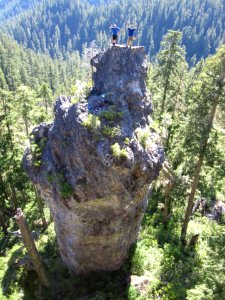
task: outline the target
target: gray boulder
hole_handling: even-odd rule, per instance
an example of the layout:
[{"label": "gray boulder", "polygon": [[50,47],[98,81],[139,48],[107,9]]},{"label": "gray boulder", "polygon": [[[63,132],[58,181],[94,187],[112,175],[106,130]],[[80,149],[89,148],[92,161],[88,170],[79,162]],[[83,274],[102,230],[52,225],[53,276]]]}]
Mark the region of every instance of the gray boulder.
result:
[{"label": "gray boulder", "polygon": [[90,96],[76,104],[71,104],[71,97],[61,96],[55,102],[55,121],[51,124],[41,124],[32,131],[31,148],[26,150],[24,157],[24,167],[30,178],[34,183],[49,207],[53,216],[59,249],[64,262],[72,271],[82,274],[102,270],[116,270],[121,266],[128,254],[130,247],[136,240],[142,218],[146,208],[149,195],[149,187],[153,180],[157,178],[164,159],[164,153],[156,133],[149,131],[149,117],[152,113],[151,96],[147,93],[145,83],[147,72],[147,65],[145,53],[143,47],[128,48],[119,46],[114,46],[94,58],[91,63],[96,69],[94,76],[94,86]]}]

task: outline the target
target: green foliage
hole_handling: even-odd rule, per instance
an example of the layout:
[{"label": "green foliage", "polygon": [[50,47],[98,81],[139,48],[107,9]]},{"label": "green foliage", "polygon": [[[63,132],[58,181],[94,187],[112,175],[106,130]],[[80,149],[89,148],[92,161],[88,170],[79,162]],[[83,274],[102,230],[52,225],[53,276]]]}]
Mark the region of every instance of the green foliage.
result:
[{"label": "green foliage", "polygon": [[63,171],[62,171],[57,174],[48,173],[47,176],[47,181],[48,179],[49,183],[54,184],[55,181],[59,186],[59,190],[60,194],[63,198],[67,198],[71,196],[72,196],[74,190],[72,185],[68,182],[65,175]]},{"label": "green foliage", "polygon": [[127,146],[128,144],[129,146],[130,140],[127,136],[124,141],[124,142]]},{"label": "green foliage", "polygon": [[[49,54],[53,57],[61,59],[66,58],[76,50],[82,51],[86,44],[89,45],[95,39],[98,46],[103,48],[108,45],[110,32],[109,29],[110,22],[108,16],[116,16],[116,21],[122,29],[125,27],[125,23],[128,15],[130,21],[135,24],[138,19],[139,26],[136,44],[144,45],[151,58],[155,57],[160,48],[160,42],[169,29],[183,31],[183,40],[187,53],[188,60],[192,65],[202,58],[214,53],[219,44],[224,41],[223,0],[209,1],[205,0],[201,1],[195,0],[190,7],[190,0],[181,1],[170,1],[168,7],[168,1],[164,0],[151,1],[141,0],[137,4],[130,0],[123,1],[122,6],[120,0],[110,1],[92,1],[94,4],[87,0],[79,1],[62,0],[59,5],[58,0],[48,1],[30,1],[25,5],[21,5],[25,0],[7,2],[3,0],[5,4],[1,8],[0,21],[20,12],[32,3],[39,4],[30,11],[22,13],[16,18],[11,18],[6,22],[2,22],[2,27],[21,44],[34,50],[34,51]],[[120,43],[125,43],[127,36],[127,31],[121,31],[119,39]],[[81,20],[86,20],[83,24]],[[106,17],[105,12],[109,13]]]},{"label": "green foliage", "polygon": [[49,112],[49,107],[50,107],[52,103],[51,100],[52,96],[52,92],[49,86],[45,83],[44,83],[39,90],[38,95],[40,97],[43,99],[44,103],[46,116],[48,116]]},{"label": "green foliage", "polygon": [[215,102],[219,105],[224,105],[224,99],[223,95],[225,82],[224,76],[225,60],[225,45],[219,49],[217,54],[207,60],[203,69],[198,78],[192,88],[189,95],[190,100],[190,108],[189,115],[191,117],[186,127],[186,131],[184,145],[189,151],[195,155],[200,153],[203,149],[205,142],[209,137],[210,132],[211,128],[210,125],[210,121],[213,105]]},{"label": "green foliage", "polygon": [[214,298],[213,293],[213,291],[209,288],[204,283],[202,284],[196,285],[194,288],[187,291],[187,300],[210,300]]},{"label": "green foliage", "polygon": [[[1,284],[0,295],[0,299],[10,299],[14,300],[21,299],[34,299],[34,291],[38,289],[38,283],[37,276],[33,270],[29,270],[26,266],[27,263],[29,263],[29,258],[26,250],[21,239],[11,234],[7,237],[3,237],[0,231],[0,280]],[[38,219],[39,213],[35,202],[34,193],[29,195],[29,201],[26,206],[23,210],[25,212],[28,223],[30,229],[40,233],[40,223]],[[9,230],[12,232],[19,230],[15,223],[15,220],[11,218],[9,227],[10,226]],[[46,234],[49,234],[50,240],[47,237],[46,241],[51,244],[52,240],[52,236],[49,233],[49,228]],[[42,230],[42,234],[39,236],[45,235]],[[52,228],[53,224],[49,227]],[[53,253],[51,250],[51,256]],[[38,247],[39,250],[39,244]]]},{"label": "green foliage", "polygon": [[20,86],[26,86],[36,91],[37,94],[41,101],[42,106],[46,109],[47,104],[48,114],[51,110],[52,100],[52,94],[64,93],[70,91],[72,84],[78,79],[88,82],[90,77],[87,74],[87,68],[84,64],[78,52],[76,51],[69,56],[64,62],[56,59],[52,59],[48,56],[50,55],[38,54],[19,45],[9,37],[1,33],[0,34],[0,59],[1,63],[0,68],[0,88],[7,89],[15,91]]},{"label": "green foliage", "polygon": [[32,7],[38,1],[34,0],[30,0],[29,2],[25,0],[15,1],[11,1],[9,4],[9,2],[5,0],[1,0],[1,5],[0,18],[0,22],[2,22],[9,18],[21,13],[22,12]]},{"label": "green foliage", "polygon": [[[146,262],[152,255],[150,274],[155,274],[154,279],[150,281],[150,285],[148,289],[148,299],[153,299],[157,297],[164,299],[186,299],[186,294],[191,299],[201,299],[208,289],[208,295],[212,295],[210,299],[219,299],[224,297],[221,284],[225,275],[221,267],[223,264],[224,254],[220,255],[224,244],[224,231],[223,226],[200,216],[190,222],[189,234],[191,235],[202,232],[199,243],[195,249],[191,248],[185,248],[179,243],[180,220],[173,217],[172,216],[166,230],[156,216],[161,211],[157,211],[150,215],[145,216],[142,230],[133,259],[136,270],[141,274],[146,273],[148,264]],[[176,213],[173,211],[174,216],[177,212],[181,217],[182,213],[178,205],[176,206]],[[158,196],[156,193],[151,201],[158,201]],[[218,251],[214,257],[213,251]],[[216,277],[215,272],[218,272]]]},{"label": "green foliage", "polygon": [[103,125],[102,130],[103,135],[113,138],[119,135],[120,133],[120,129],[117,127],[104,126]]},{"label": "green foliage", "polygon": [[[41,254],[44,258],[48,260],[48,265],[50,265],[53,267],[54,260],[53,257],[56,257],[58,254],[57,250],[56,235],[54,227],[54,223],[51,223],[48,227],[47,229],[38,241],[37,246]],[[52,257],[52,262],[51,260]]]},{"label": "green foliage", "polygon": [[80,100],[85,99],[87,98],[90,92],[91,86],[92,88],[92,83],[91,81],[85,82],[86,81],[82,82],[80,80],[76,80],[76,81],[75,85],[72,85],[70,92],[73,96],[71,99],[71,103],[74,104],[78,103]]},{"label": "green foliage", "polygon": [[[217,300],[224,299],[225,265],[224,247],[225,243],[224,215],[219,223],[211,220],[197,212],[192,216],[188,230],[188,240],[195,234],[200,234],[196,247],[183,246],[180,242],[180,230],[195,165],[205,139],[208,141],[196,196],[205,198],[210,206],[212,200],[225,201],[224,94],[224,45],[216,54],[189,71],[185,62],[180,32],[170,31],[164,38],[155,64],[150,65],[148,83],[153,99],[156,116],[161,120],[150,124],[153,134],[149,140],[150,130],[137,130],[136,135],[143,148],[159,143],[159,138],[153,138],[154,132],[161,134],[167,153],[167,158],[172,170],[170,176],[176,176],[175,187],[169,194],[170,202],[168,224],[162,224],[165,193],[168,180],[161,176],[153,188],[149,206],[144,218],[138,240],[124,266],[117,272],[101,272],[85,277],[72,275],[62,264],[58,250],[53,223],[45,231],[41,230],[38,248],[48,270],[56,296],[71,299],[86,297],[93,299],[181,299],[209,299]],[[142,15],[137,42],[147,46],[147,53],[156,54],[159,49],[161,38],[171,20],[175,19],[176,29],[184,27],[183,40],[187,47],[188,60],[192,59],[192,63],[203,55],[210,53],[219,42],[223,29],[221,17],[221,1],[197,2],[190,8],[188,1],[170,3],[169,8],[165,1],[150,3],[149,10],[145,10],[146,2],[134,3],[126,0],[121,7],[121,1],[107,1],[98,6],[94,7],[84,1],[69,3],[64,0],[60,4],[54,1],[43,3],[43,9],[49,7],[47,20],[42,8],[28,13],[25,20],[23,15],[16,20],[9,20],[10,32],[21,42],[39,52],[44,52],[48,55],[36,54],[20,46],[3,34],[0,35],[0,189],[0,208],[3,212],[9,231],[17,230],[10,213],[12,207],[17,205],[22,207],[26,213],[29,225],[35,231],[40,230],[40,213],[37,207],[33,190],[23,171],[21,162],[26,138],[37,123],[52,119],[52,100],[54,94],[70,92],[73,96],[72,104],[86,97],[90,90],[90,69],[86,66],[90,58],[88,47],[83,46],[83,58],[71,49],[81,49],[84,41],[88,43],[97,35],[97,43],[104,47],[108,39],[105,30],[108,26],[102,16],[104,10],[110,13],[117,11],[118,22],[126,17],[129,6],[129,17],[135,19],[138,14]],[[38,280],[35,272],[26,270],[25,266],[20,263],[25,254],[21,241],[11,235],[6,239],[0,231],[0,299],[34,299],[38,288]],[[61,196],[68,199],[73,193],[73,188],[62,171],[57,174],[48,174],[49,183],[57,182]],[[102,112],[102,122],[110,125],[124,117],[124,112],[113,106]],[[149,284],[143,292],[129,285],[129,274],[149,276]],[[40,166],[42,152],[46,145],[47,139],[43,139],[36,145],[30,145],[36,166]],[[89,114],[83,125],[93,131],[101,125],[99,118]],[[128,152],[115,140],[111,148],[114,157],[128,157]],[[106,137],[115,138],[120,134],[120,128],[107,126],[102,126],[102,132]],[[215,99],[218,103],[212,130],[209,132],[208,121]],[[11,1],[12,7],[7,11],[7,2],[3,0],[4,6],[0,13],[0,19],[10,16],[16,1]],[[164,113],[160,115],[161,104],[165,94]],[[152,33],[157,23],[166,25],[158,27],[156,36]],[[51,299],[44,289],[40,298]],[[85,28],[79,18],[85,15]],[[47,38],[44,29],[52,27]],[[130,138],[124,138],[124,144],[129,146]],[[121,32],[120,41],[125,40],[125,33]],[[93,18],[97,21],[90,26],[89,20]],[[207,35],[203,34],[203,28],[209,28]],[[39,23],[42,19],[43,27],[40,31]],[[71,23],[71,19],[76,20],[77,24]],[[55,59],[49,58],[48,51]],[[45,214],[50,212],[45,207]],[[156,14],[156,18],[148,17]],[[192,42],[187,44],[189,38]]]},{"label": "green foliage", "polygon": [[140,240],[137,244],[135,251],[135,253],[132,259],[132,266],[131,270],[132,274],[139,275],[143,275],[147,272],[151,277],[151,281],[154,277],[154,279],[159,278],[159,276],[161,269],[161,263],[163,256],[163,252],[160,248],[159,250],[156,241],[151,241],[151,245],[149,245],[149,241],[147,237],[145,238]]},{"label": "green foliage", "polygon": [[132,286],[129,287],[128,296],[129,298],[127,299],[134,300],[138,299],[138,292],[136,288]]},{"label": "green foliage", "polygon": [[126,150],[125,149],[121,149],[119,144],[117,143],[116,143],[112,145],[111,148],[112,152],[115,157],[123,157],[127,158],[128,156],[128,154]]},{"label": "green foliage", "polygon": [[96,130],[99,126],[100,128],[101,122],[98,116],[92,114],[88,114],[88,118],[87,116],[86,120],[83,121],[83,126],[84,126],[91,130]]},{"label": "green foliage", "polygon": [[11,300],[15,300],[23,296],[23,292],[21,290],[22,278],[24,271],[22,267],[19,267],[15,268],[15,267],[21,258],[22,259],[25,253],[25,251],[21,249],[21,244],[19,245],[17,244],[12,247],[8,252],[6,257],[1,257],[0,260],[1,261],[0,266],[0,277],[2,288],[1,290],[0,288],[0,298],[3,299],[9,299],[9,295]]},{"label": "green foliage", "polygon": [[122,111],[117,111],[115,106],[111,106],[110,109],[103,111],[102,110],[101,117],[102,117],[110,121],[112,121],[116,119],[120,119],[123,118],[124,112]]},{"label": "green foliage", "polygon": [[[172,117],[173,118],[175,113],[175,109],[178,101],[181,96],[182,98],[183,88],[183,78],[187,72],[187,64],[185,60],[185,52],[181,45],[182,33],[178,31],[169,30],[167,34],[163,38],[160,50],[157,56],[157,64],[155,69],[150,71],[149,76],[149,85],[155,93],[154,102],[158,119],[161,120],[163,119],[163,114],[169,111],[173,112]],[[168,103],[168,97],[170,97],[170,101]]]},{"label": "green foliage", "polygon": [[41,166],[41,161],[42,153],[45,147],[46,147],[47,139],[48,138],[43,137],[38,144],[31,142],[30,146],[30,150],[32,154],[33,163],[36,168],[37,166],[37,168]]},{"label": "green foliage", "polygon": [[67,198],[71,196],[73,193],[73,187],[70,183],[66,182],[62,182],[60,186],[60,193],[63,198]]},{"label": "green foliage", "polygon": [[149,129],[144,129],[138,128],[138,130],[137,128],[135,132],[137,136],[137,138],[138,140],[144,149],[146,148],[148,139],[149,139],[150,133]]}]

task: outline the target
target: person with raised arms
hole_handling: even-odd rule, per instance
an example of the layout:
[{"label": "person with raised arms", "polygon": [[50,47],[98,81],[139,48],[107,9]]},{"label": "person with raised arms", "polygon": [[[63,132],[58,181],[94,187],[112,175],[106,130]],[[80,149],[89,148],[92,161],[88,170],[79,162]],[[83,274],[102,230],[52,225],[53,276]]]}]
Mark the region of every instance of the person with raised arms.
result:
[{"label": "person with raised arms", "polygon": [[127,23],[126,22],[126,27],[128,30],[128,35],[127,46],[131,46],[130,47],[132,46],[132,42],[137,38],[137,34],[136,36],[134,33],[136,29],[137,31],[138,25],[130,25]]},{"label": "person with raised arms", "polygon": [[115,24],[113,25],[111,25],[110,28],[112,31],[112,41],[113,47],[117,42],[118,37],[120,30],[120,28]]}]

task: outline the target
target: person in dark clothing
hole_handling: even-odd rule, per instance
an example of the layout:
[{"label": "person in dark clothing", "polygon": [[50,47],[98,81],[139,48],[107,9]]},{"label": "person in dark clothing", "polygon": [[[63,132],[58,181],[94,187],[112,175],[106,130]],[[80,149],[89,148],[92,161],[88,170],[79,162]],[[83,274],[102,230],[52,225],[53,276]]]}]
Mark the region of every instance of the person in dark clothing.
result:
[{"label": "person in dark clothing", "polygon": [[113,25],[112,24],[110,28],[112,31],[112,43],[114,46],[117,42],[118,37],[120,30],[119,26],[118,28],[116,24]]},{"label": "person in dark clothing", "polygon": [[126,26],[128,30],[128,35],[127,46],[131,46],[130,47],[132,46],[132,42],[136,39],[137,36],[134,35],[135,30],[137,30],[138,26],[128,25],[128,24],[127,22]]}]

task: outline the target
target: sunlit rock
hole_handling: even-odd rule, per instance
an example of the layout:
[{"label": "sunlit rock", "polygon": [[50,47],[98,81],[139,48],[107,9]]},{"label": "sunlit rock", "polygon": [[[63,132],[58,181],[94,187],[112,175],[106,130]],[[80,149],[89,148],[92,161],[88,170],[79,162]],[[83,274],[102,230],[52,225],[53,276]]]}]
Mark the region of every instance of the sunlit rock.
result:
[{"label": "sunlit rock", "polygon": [[45,200],[51,211],[54,221],[60,253],[65,264],[76,273],[87,273],[100,270],[114,270],[120,268],[128,254],[130,247],[136,240],[142,218],[146,208],[149,195],[149,187],[153,180],[157,178],[164,159],[163,150],[159,143],[157,134],[150,131],[148,121],[152,111],[151,96],[147,93],[145,83],[147,72],[147,63],[143,47],[128,48],[115,46],[100,54],[92,60],[92,64],[96,69],[94,75],[94,85],[91,95],[77,104],[72,105],[70,97],[60,96],[55,102],[55,121],[49,125],[41,124],[33,132],[31,143],[31,148],[26,151],[24,158],[25,169]]}]

